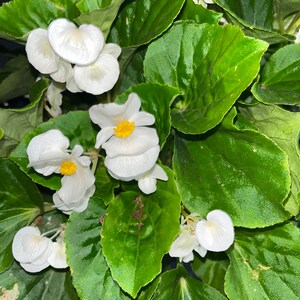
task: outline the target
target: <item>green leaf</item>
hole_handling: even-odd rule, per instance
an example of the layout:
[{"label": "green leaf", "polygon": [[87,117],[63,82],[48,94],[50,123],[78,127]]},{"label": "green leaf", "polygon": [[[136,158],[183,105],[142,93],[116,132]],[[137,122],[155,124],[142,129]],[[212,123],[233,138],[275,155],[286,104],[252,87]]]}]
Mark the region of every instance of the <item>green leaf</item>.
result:
[{"label": "green leaf", "polygon": [[70,142],[70,148],[73,148],[77,144],[82,145],[86,151],[94,147],[96,134],[90,121],[88,112],[76,111],[57,117],[51,119],[47,122],[43,123],[27,134],[18,146],[14,150],[9,157],[17,163],[24,172],[34,181],[44,186],[57,191],[61,185],[61,175],[55,174],[46,177],[34,171],[34,169],[27,167],[29,163],[26,150],[31,139],[35,136],[51,129],[59,129],[63,134],[69,138]]},{"label": "green leaf", "polygon": [[126,3],[121,10],[116,21],[111,31],[110,39],[123,47],[135,47],[149,43],[152,40],[157,37],[170,27],[176,17],[179,13],[185,1],[183,0],[170,1],[166,0],[140,0],[138,1],[130,1]]},{"label": "green leaf", "polygon": [[108,267],[105,261],[100,244],[100,232],[101,226],[99,219],[105,215],[105,207],[100,200],[92,198],[89,202],[88,208],[84,212],[80,213],[73,212],[71,215],[67,225],[64,238],[66,245],[67,261],[71,268],[74,285],[79,295],[82,299],[89,300],[108,299],[112,300],[117,299],[130,299],[124,295],[118,286],[113,280]]},{"label": "green leaf", "polygon": [[13,260],[11,246],[15,233],[21,228],[31,223],[35,217],[40,214],[43,206],[43,201],[39,192],[31,180],[12,162],[6,159],[0,159],[0,225],[0,273],[9,266]]},{"label": "green leaf", "polygon": [[19,0],[15,0],[3,4],[0,8],[0,37],[20,41],[26,41],[28,33],[32,30],[40,27],[46,29],[52,20],[59,18],[73,18],[79,13],[76,8],[75,5],[76,0],[26,0],[27,1]]},{"label": "green leaf", "polygon": [[277,104],[300,105],[300,44],[295,44],[286,46],[280,49],[274,54],[271,57],[264,67],[259,81],[254,84],[251,91],[258,100],[265,103]]},{"label": "green leaf", "polygon": [[216,12],[205,8],[201,5],[197,4],[192,0],[187,0],[181,12],[180,17],[181,20],[192,20],[198,23],[218,24],[222,16],[222,14]]},{"label": "green leaf", "polygon": [[47,80],[42,79],[35,83],[32,88],[30,92],[30,99],[31,103],[25,107],[20,109],[0,109],[0,126],[4,133],[4,137],[0,141],[0,157],[7,157],[10,153],[19,143],[26,134],[35,127],[42,122],[43,103],[40,101],[44,93],[48,86]]},{"label": "green leaf", "polygon": [[28,94],[31,87],[35,80],[34,76],[32,75],[30,66],[26,57],[22,55],[17,55],[19,56],[14,57],[7,62],[5,66],[0,70],[0,76],[5,78],[0,82],[0,102],[2,102]]},{"label": "green leaf", "polygon": [[179,88],[184,95],[184,101],[178,104],[172,115],[172,125],[183,133],[196,134],[203,133],[214,127],[220,122],[242,92],[252,81],[258,72],[260,59],[267,46],[265,42],[244,37],[239,28],[232,26],[223,27],[213,25],[182,22],[175,25],[163,36],[151,44],[148,48],[144,62],[145,76],[148,81],[157,82]]},{"label": "green leaf", "polygon": [[291,214],[296,215],[299,213],[300,205],[300,156],[298,143],[299,139],[300,123],[300,113],[292,112],[287,111],[277,106],[269,106],[261,104],[252,106],[245,108],[239,108],[242,115],[252,122],[260,131],[270,137],[287,153],[289,161],[290,171],[292,181],[291,188],[291,192],[289,196],[285,201],[285,207]]},{"label": "green leaf", "polygon": [[116,0],[79,0],[76,5],[78,9],[79,9],[81,13],[86,13],[109,6],[112,2],[116,2]]},{"label": "green leaf", "polygon": [[204,218],[212,209],[221,209],[227,212],[232,218],[234,225],[252,228],[269,226],[287,220],[290,215],[285,210],[282,204],[290,191],[290,179],[287,155],[271,140],[258,132],[250,130],[240,130],[228,125],[229,121],[227,117],[222,126],[208,135],[191,138],[175,135],[175,153],[173,163],[179,189],[183,203],[189,211],[195,212]]},{"label": "green leaf", "polygon": [[225,290],[230,299],[243,299],[247,300],[266,299],[278,300],[285,299],[294,300],[299,299],[300,295],[299,283],[300,269],[300,234],[298,229],[290,223],[282,226],[259,231],[236,231],[234,248],[228,253],[230,258],[231,263],[226,275]]},{"label": "green leaf", "polygon": [[14,299],[31,300],[35,299],[52,300],[77,300],[78,298],[72,284],[70,273],[63,271],[56,271],[52,269],[35,274],[30,274],[26,272],[18,265],[14,263],[9,270],[1,274],[0,275],[1,299]]},{"label": "green leaf", "polygon": [[120,7],[124,0],[112,0],[110,6],[101,6],[106,4],[104,0],[104,4],[101,3],[91,2],[89,0],[85,1],[82,1],[77,5],[84,13],[74,20],[79,24],[83,24],[85,23],[92,24],[100,28],[105,38],[106,39],[110,31],[112,24],[116,17]]},{"label": "green leaf", "polygon": [[127,100],[129,94],[133,92],[138,94],[141,100],[143,110],[152,114],[155,116],[155,127],[157,131],[159,137],[161,149],[170,133],[171,126],[170,115],[170,105],[174,99],[180,92],[175,88],[166,85],[162,85],[153,83],[146,83],[132,87],[116,99],[116,103],[125,103]]},{"label": "green leaf", "polygon": [[275,10],[277,14],[279,14],[282,19],[289,15],[293,13],[296,13],[300,11],[300,2],[297,0],[284,0],[286,1],[278,0],[273,0],[274,6],[274,10]]},{"label": "green leaf", "polygon": [[213,300],[224,300],[226,299],[223,295],[213,288],[195,279],[188,275],[187,271],[180,265],[178,265],[177,269],[168,271],[162,274],[161,277],[160,283],[158,287],[153,296],[153,299],[167,300],[174,299],[178,299],[186,300],[190,299]]},{"label": "green leaf", "polygon": [[157,181],[157,191],[149,195],[144,195],[134,192],[125,192],[111,202],[107,210],[107,214],[101,231],[103,252],[105,256],[113,277],[119,284],[124,291],[135,297],[140,289],[154,279],[156,275],[161,272],[161,261],[164,254],[168,252],[173,241],[179,230],[180,200],[174,180],[172,170],[165,168],[169,178],[167,182]]}]

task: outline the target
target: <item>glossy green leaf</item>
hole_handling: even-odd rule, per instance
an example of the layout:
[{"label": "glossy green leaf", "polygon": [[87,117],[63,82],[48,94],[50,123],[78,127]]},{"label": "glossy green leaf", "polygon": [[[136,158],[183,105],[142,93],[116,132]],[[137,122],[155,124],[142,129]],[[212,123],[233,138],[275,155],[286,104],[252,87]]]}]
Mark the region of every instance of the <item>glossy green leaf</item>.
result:
[{"label": "glossy green leaf", "polygon": [[8,100],[28,94],[32,85],[35,81],[33,74],[32,75],[30,66],[26,57],[22,55],[17,55],[19,56],[14,57],[7,62],[0,72],[0,77],[4,77],[0,84],[0,102],[4,102]]},{"label": "glossy green leaf", "polygon": [[109,6],[106,5],[105,1],[101,1],[105,3],[92,2],[88,0],[89,1],[82,1],[77,5],[80,9],[80,10],[85,12],[75,19],[78,24],[82,24],[86,23],[88,24],[92,24],[100,28],[105,38],[107,37],[110,31],[112,24],[116,17],[120,7],[124,0],[112,0]]},{"label": "glossy green leaf", "polygon": [[[271,140],[258,132],[250,130],[239,130],[232,126],[230,128],[227,123],[226,126],[221,126],[209,135],[190,138],[177,135],[175,141],[174,169],[183,203],[189,211],[195,212],[204,218],[212,209],[221,209],[227,212],[232,218],[234,225],[252,228],[269,226],[283,221],[289,218],[289,213],[285,211],[282,203],[289,193],[291,181],[289,173],[288,159],[286,154]],[[225,122],[229,123],[228,117]]]},{"label": "glossy green leaf", "polygon": [[70,273],[65,271],[56,271],[50,268],[37,274],[30,274],[26,272],[15,262],[10,269],[0,275],[0,298],[4,300],[16,299],[29,300],[37,299],[50,300],[77,300],[78,298],[72,284]]},{"label": "glossy green leaf", "polygon": [[163,85],[152,83],[139,84],[141,85],[134,86],[125,92],[119,97],[116,100],[117,103],[123,103],[127,101],[128,96],[132,91],[138,94],[141,100],[142,104],[142,109],[154,115],[156,120],[155,125],[160,141],[161,149],[170,133],[171,126],[170,115],[170,105],[176,96],[180,94],[179,90],[175,88],[165,85]]},{"label": "glossy green leaf", "polygon": [[47,28],[51,21],[58,18],[68,18],[72,19],[79,14],[75,6],[76,0],[25,0],[27,1],[19,0],[15,0],[3,4],[0,8],[0,37],[21,41],[25,41],[30,31],[36,28]]},{"label": "glossy green leaf", "polygon": [[0,109],[0,127],[4,133],[4,137],[0,141],[0,157],[7,157],[10,153],[19,143],[26,134],[35,127],[42,122],[43,104],[41,100],[44,93],[48,86],[47,80],[41,80],[34,84],[30,92],[30,99],[31,103],[25,107],[20,109]]},{"label": "glossy green leaf", "polygon": [[68,222],[65,234],[65,240],[67,252],[67,261],[71,268],[74,285],[81,299],[90,300],[96,300],[107,299],[114,300],[129,299],[122,292],[118,286],[113,280],[104,258],[100,244],[100,232],[101,226],[100,221],[103,222],[105,214],[105,207],[99,199],[92,199],[89,202],[88,208],[84,212],[80,213],[73,212]]},{"label": "glossy green leaf", "polygon": [[35,136],[51,129],[59,129],[63,134],[69,138],[70,142],[70,146],[71,150],[76,144],[82,145],[86,151],[94,147],[96,134],[90,120],[87,112],[76,111],[51,119],[47,122],[41,124],[27,134],[18,146],[14,150],[9,157],[17,163],[24,172],[36,182],[53,190],[58,190],[60,187],[61,175],[55,174],[46,177],[34,171],[34,169],[27,167],[29,163],[26,151],[28,145],[31,139]]},{"label": "glossy green leaf", "polygon": [[294,300],[299,299],[300,295],[299,281],[300,271],[300,236],[299,229],[291,224],[287,224],[282,226],[260,231],[236,231],[234,248],[228,253],[230,258],[231,263],[226,275],[225,290],[230,299],[243,299],[248,300],[265,299],[280,300],[285,299]]},{"label": "glossy green leaf", "polygon": [[222,14],[216,12],[205,8],[201,5],[197,4],[192,0],[187,0],[184,6],[180,15],[180,19],[183,20],[191,20],[201,24],[202,23],[214,24],[218,24],[222,16]]},{"label": "glossy green leaf", "polygon": [[171,299],[186,300],[192,299],[211,300],[223,300],[227,299],[223,295],[213,288],[203,283],[188,275],[187,271],[180,265],[178,265],[177,269],[168,271],[161,275],[160,283],[158,287],[153,296],[153,299],[167,300]]},{"label": "glossy green leaf", "polygon": [[170,27],[176,17],[179,13],[185,1],[183,0],[170,1],[166,0],[140,0],[127,2],[121,10],[116,21],[112,29],[110,37],[112,41],[124,47],[134,47],[146,44],[161,34]]},{"label": "glossy green leaf", "polygon": [[298,105],[300,104],[300,44],[295,44],[286,46],[280,49],[273,55],[271,57],[264,67],[262,73],[258,82],[254,84],[251,91],[258,100],[265,103],[277,104]]},{"label": "glossy green leaf", "polygon": [[11,246],[14,235],[18,230],[32,222],[36,216],[40,214],[43,206],[43,201],[39,192],[36,187],[28,177],[12,162],[6,159],[0,159],[0,240],[0,272],[7,268],[13,260]]},{"label": "glossy green leaf", "polygon": [[252,81],[258,72],[260,59],[267,46],[265,42],[244,37],[239,28],[232,26],[223,27],[213,25],[182,22],[172,27],[166,34],[150,45],[146,54],[144,66],[146,80],[166,84],[179,88],[184,95],[184,101],[178,104],[172,115],[172,125],[183,133],[196,134],[203,133],[214,127],[220,122],[242,92]]},{"label": "glossy green leaf", "polygon": [[283,109],[277,106],[269,106],[261,104],[240,109],[241,113],[249,120],[263,133],[270,137],[287,153],[288,157],[292,182],[291,187],[291,192],[288,198],[285,202],[285,206],[288,211],[294,215],[299,214],[300,204],[300,156],[299,147],[300,117],[300,113],[292,112]]},{"label": "glossy green leaf", "polygon": [[169,178],[167,182],[157,180],[157,191],[149,195],[144,195],[134,192],[126,192],[122,193],[110,203],[101,233],[102,238],[101,242],[105,256],[113,277],[119,284],[124,291],[135,297],[140,289],[154,279],[156,275],[161,272],[161,263],[163,255],[168,252],[173,241],[179,229],[180,199],[171,170],[165,168]]}]

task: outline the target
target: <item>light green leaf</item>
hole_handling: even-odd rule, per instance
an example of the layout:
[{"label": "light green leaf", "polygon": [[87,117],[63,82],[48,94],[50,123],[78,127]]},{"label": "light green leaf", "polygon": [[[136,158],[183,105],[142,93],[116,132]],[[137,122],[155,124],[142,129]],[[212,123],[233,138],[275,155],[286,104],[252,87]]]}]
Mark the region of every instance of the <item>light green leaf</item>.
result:
[{"label": "light green leaf", "polygon": [[32,85],[36,81],[31,71],[30,66],[26,57],[22,55],[17,55],[19,56],[14,57],[7,62],[5,66],[1,68],[0,75],[1,79],[0,88],[0,102],[3,102],[28,94]]},{"label": "light green leaf", "polygon": [[90,120],[87,112],[76,111],[51,119],[47,122],[43,123],[27,134],[15,150],[11,153],[10,158],[17,163],[24,172],[34,181],[44,186],[57,191],[61,185],[61,175],[55,174],[46,177],[34,171],[34,169],[27,167],[29,163],[26,151],[28,145],[31,139],[35,136],[51,129],[59,129],[63,134],[69,138],[70,142],[70,146],[71,150],[76,144],[82,145],[86,151],[94,147],[96,134]]},{"label": "light green leaf", "polygon": [[35,83],[32,88],[30,92],[30,99],[31,103],[25,107],[20,109],[0,109],[0,126],[4,133],[4,137],[0,141],[0,157],[7,157],[14,148],[18,145],[21,140],[25,135],[27,133],[38,125],[42,122],[43,104],[41,100],[46,89],[47,89],[48,85],[47,81],[42,79]]},{"label": "light green leaf", "polygon": [[289,218],[290,214],[285,211],[282,203],[289,193],[291,181],[289,173],[288,159],[286,153],[282,150],[272,141],[264,135],[252,130],[238,130],[233,125],[229,126],[231,120],[227,117],[223,123],[218,129],[205,136],[200,136],[192,138],[176,135],[175,140],[175,153],[173,163],[179,189],[183,203],[189,211],[198,213],[201,217],[205,217],[212,209],[221,209],[227,212],[232,218],[234,225],[252,228],[269,226],[283,221]]},{"label": "light green leaf", "polygon": [[13,260],[11,246],[14,235],[18,230],[32,222],[34,218],[40,214],[43,207],[43,201],[39,192],[36,187],[28,177],[12,162],[6,159],[0,159],[0,240],[0,273],[9,266]]},{"label": "light green leaf", "polygon": [[87,1],[82,1],[77,5],[80,9],[86,13],[82,14],[77,18],[75,20],[78,24],[82,24],[86,23],[95,25],[101,30],[105,38],[106,39],[110,31],[111,26],[116,17],[120,7],[124,0],[112,0],[109,6],[106,6],[107,3],[100,3],[93,2]]},{"label": "light green leaf", "polygon": [[237,299],[250,300],[265,299],[280,300],[284,299],[295,300],[300,298],[299,280],[300,272],[300,234],[298,229],[290,223],[282,226],[258,231],[236,231],[234,248],[228,253],[230,258],[231,263],[226,275],[225,290],[230,299]]},{"label": "light green leaf", "polygon": [[161,272],[161,261],[164,254],[168,252],[173,241],[179,230],[180,198],[177,191],[172,171],[165,168],[169,178],[167,182],[157,181],[157,191],[149,195],[144,195],[134,192],[125,192],[111,202],[107,210],[107,214],[101,231],[103,252],[105,256],[113,277],[119,284],[124,291],[135,297],[140,289],[154,279],[156,275]]},{"label": "light green leaf", "polygon": [[79,0],[76,5],[78,9],[79,9],[81,13],[86,13],[90,12],[94,10],[100,9],[108,6],[112,4],[112,2],[116,2],[116,0]]},{"label": "light green leaf", "polygon": [[137,1],[129,1],[121,10],[111,31],[110,38],[112,41],[124,47],[135,47],[149,43],[152,40],[157,37],[170,27],[176,17],[179,13],[185,1],[183,0],[170,1],[166,0],[141,0]]},{"label": "light green leaf", "polygon": [[172,125],[183,133],[196,134],[203,133],[214,127],[220,122],[242,92],[252,81],[258,72],[260,59],[267,46],[265,42],[244,37],[239,28],[232,26],[223,27],[213,25],[182,22],[175,25],[163,36],[151,44],[148,48],[144,62],[145,76],[148,81],[157,82],[179,88],[184,95],[184,101],[178,104],[172,115]]},{"label": "light green leaf", "polygon": [[271,57],[264,67],[261,75],[259,81],[254,84],[251,91],[258,100],[265,103],[277,104],[298,105],[300,104],[300,44],[295,44],[286,46],[280,49],[274,54]]},{"label": "light green leaf", "polygon": [[210,300],[223,300],[227,299],[223,295],[213,288],[195,279],[188,275],[187,271],[180,265],[178,265],[177,269],[168,271],[161,275],[160,283],[153,296],[153,299],[168,300],[172,299],[185,300],[193,299]]},{"label": "light green leaf", "polygon": [[65,234],[65,239],[68,265],[70,265],[74,284],[79,296],[83,299],[88,300],[97,300],[108,299],[113,300],[130,299],[124,295],[118,286],[113,280],[108,267],[105,261],[100,244],[100,228],[101,230],[100,218],[105,216],[105,207],[99,199],[92,199],[89,202],[88,208],[84,212],[80,213],[73,212],[70,217]]},{"label": "light green leaf", "polygon": [[291,188],[291,192],[285,203],[285,207],[291,214],[296,215],[299,213],[300,205],[300,155],[298,141],[299,143],[300,121],[300,113],[290,112],[277,106],[269,106],[261,104],[257,105],[244,108],[240,108],[240,112],[257,127],[260,131],[268,136],[278,144],[288,155],[291,177],[292,181]]},{"label": "light green leaf", "polygon": [[0,275],[0,285],[1,289],[0,294],[1,299],[14,299],[31,300],[35,299],[52,300],[77,300],[78,298],[72,284],[70,273],[65,271],[56,271],[53,269],[48,269],[47,271],[43,271],[37,274],[30,274],[24,271],[18,264],[14,263],[10,269]]},{"label": "light green leaf", "polygon": [[26,41],[28,35],[31,30],[41,27],[46,29],[52,20],[59,18],[68,18],[72,19],[79,14],[75,6],[76,0],[25,0],[27,1],[19,0],[15,0],[3,4],[0,8],[0,37],[20,41]]},{"label": "light green leaf", "polygon": [[176,96],[181,93],[175,88],[165,85],[163,85],[152,83],[139,84],[141,85],[134,86],[125,92],[120,96],[116,99],[116,103],[125,103],[130,93],[134,92],[138,94],[141,100],[143,110],[152,114],[155,116],[155,127],[157,131],[160,141],[161,149],[170,133],[171,126],[170,115],[170,105]]},{"label": "light green leaf", "polygon": [[197,4],[192,0],[187,0],[181,12],[180,17],[181,20],[192,20],[198,23],[218,24],[222,16],[222,14],[216,12],[205,8],[201,5]]}]

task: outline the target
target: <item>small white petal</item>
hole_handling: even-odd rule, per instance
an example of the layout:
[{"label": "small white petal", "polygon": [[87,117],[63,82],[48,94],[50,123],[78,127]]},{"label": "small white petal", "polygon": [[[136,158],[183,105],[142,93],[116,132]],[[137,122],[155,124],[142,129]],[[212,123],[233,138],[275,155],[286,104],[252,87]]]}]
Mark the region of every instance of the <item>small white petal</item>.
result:
[{"label": "small white petal", "polygon": [[180,262],[183,261],[185,263],[189,263],[187,262],[193,261],[194,257],[194,256],[193,252],[190,252],[189,254],[183,257],[180,257]]},{"label": "small white petal", "polygon": [[45,263],[38,265],[37,265],[30,263],[20,263],[21,267],[26,271],[32,273],[36,273],[41,271],[45,269],[49,266],[49,263],[46,261]]},{"label": "small white petal", "polygon": [[150,194],[155,192],[157,188],[156,185],[156,181],[158,181],[154,178],[148,177],[144,177],[138,180],[138,186],[141,191],[146,194]]},{"label": "small white petal", "polygon": [[159,146],[154,146],[144,153],[134,156],[118,156],[112,159],[107,156],[105,159],[105,165],[108,169],[110,171],[114,174],[116,179],[130,177],[136,177],[150,170],[154,165],[158,157],[159,153]]},{"label": "small white petal", "polygon": [[90,93],[94,95],[99,95],[111,90],[117,81],[120,73],[118,61],[111,55],[107,54],[103,54],[105,55],[100,55],[98,59],[94,63],[90,65],[84,66],[74,65],[74,79],[78,87],[82,90],[86,92]]},{"label": "small white petal", "polygon": [[169,180],[168,179],[168,177],[166,173],[163,169],[163,168],[158,165],[159,164],[154,164],[156,165],[149,171],[148,176],[153,177],[151,178],[155,178],[165,181]]},{"label": "small white petal", "polygon": [[201,257],[205,257],[205,256],[207,253],[207,249],[206,249],[200,245],[196,246],[194,249]]},{"label": "small white petal", "polygon": [[47,30],[40,28],[32,30],[28,37],[25,49],[27,54],[28,60],[39,72],[45,74],[49,74],[57,71],[59,67],[59,57],[55,53],[52,48],[49,42],[48,37]]},{"label": "small white petal", "polygon": [[62,242],[59,243],[55,242],[53,244],[53,250],[49,258],[48,257],[48,262],[52,267],[57,268],[67,268],[68,266],[66,259],[65,244]]},{"label": "small white petal", "polygon": [[69,91],[73,93],[77,93],[82,92],[82,91],[77,85],[74,79],[74,72],[72,68],[72,75],[68,80],[66,83],[66,87]]},{"label": "small white petal", "polygon": [[59,62],[58,69],[57,71],[50,74],[51,78],[56,81],[62,83],[66,82],[71,78],[73,74],[72,67],[70,63],[62,59],[60,59]]},{"label": "small white petal", "polygon": [[131,117],[130,117],[129,121],[131,121],[135,123],[135,126],[145,126],[154,124],[155,120],[154,116],[152,114],[145,112],[142,111],[138,112]]},{"label": "small white petal", "polygon": [[60,107],[62,104],[62,94],[61,94],[64,90],[64,85],[63,85],[59,83],[51,82],[51,83],[48,88],[46,94],[47,99],[52,109],[56,116],[61,114],[62,112],[61,108]]},{"label": "small white petal", "polygon": [[109,158],[113,158],[120,155],[138,155],[143,153],[154,146],[158,145],[159,139],[157,134],[156,129],[152,128],[142,127],[138,127],[126,138],[121,138],[114,136],[112,137],[106,142],[101,147],[106,150],[106,153]]},{"label": "small white petal", "polygon": [[116,60],[120,55],[122,50],[120,46],[116,44],[112,43],[107,43],[109,44],[105,44],[105,45],[101,52],[101,55],[105,54],[109,54],[113,56]]},{"label": "small white petal", "polygon": [[196,233],[197,239],[201,246],[202,246],[208,250],[218,252],[227,250],[234,242],[234,229],[232,221],[228,214],[223,211],[219,210],[212,210],[207,216],[207,220],[202,220],[197,223],[196,228]]},{"label": "small white petal", "polygon": [[114,131],[113,127],[105,127],[98,133],[96,139],[96,143],[95,148],[100,148],[104,142],[105,142],[114,135]]},{"label": "small white petal", "polygon": [[84,24],[77,28],[75,24],[70,21],[66,19],[57,19],[52,21],[48,28],[48,35],[49,41],[52,47],[57,54],[64,59],[69,62],[74,64],[83,65],[87,65],[92,63],[96,60],[100,53],[104,45],[104,38],[102,33],[96,26],[88,24]]}]

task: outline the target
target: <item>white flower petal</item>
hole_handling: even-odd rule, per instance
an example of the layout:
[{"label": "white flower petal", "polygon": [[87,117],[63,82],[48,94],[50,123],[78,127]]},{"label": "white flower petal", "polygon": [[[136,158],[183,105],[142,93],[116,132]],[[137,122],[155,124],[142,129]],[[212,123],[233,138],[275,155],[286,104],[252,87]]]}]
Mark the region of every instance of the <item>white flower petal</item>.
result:
[{"label": "white flower petal", "polygon": [[62,83],[66,82],[71,78],[73,74],[72,65],[68,62],[62,59],[60,59],[59,62],[58,69],[57,71],[50,74],[51,78],[56,81]]},{"label": "white flower petal", "polygon": [[45,263],[38,265],[37,265],[30,263],[20,263],[21,267],[26,271],[32,273],[36,273],[41,271],[45,269],[49,266],[49,263],[46,261]]},{"label": "white flower petal", "polygon": [[106,153],[109,158],[113,158],[120,155],[138,155],[143,153],[159,143],[159,139],[157,134],[156,129],[152,128],[142,127],[138,127],[126,138],[121,138],[114,136],[112,137],[106,142],[101,147],[106,150]]},{"label": "white flower petal", "polygon": [[74,79],[78,87],[82,90],[86,92],[90,93],[94,95],[99,95],[111,90],[117,81],[120,73],[118,61],[111,55],[107,54],[103,54],[105,55],[100,55],[98,59],[94,63],[90,65],[84,66],[74,65]]},{"label": "white flower petal", "polygon": [[201,246],[202,246],[208,250],[218,252],[227,250],[234,242],[234,229],[232,221],[228,214],[223,211],[219,210],[212,210],[207,216],[207,220],[202,220],[197,223],[196,228],[196,233],[197,239]]},{"label": "white flower petal", "polygon": [[145,126],[154,124],[155,120],[155,118],[152,114],[145,112],[142,111],[138,112],[131,117],[130,117],[129,121],[131,121],[135,123],[135,126]]},{"label": "white flower petal", "polygon": [[88,24],[84,24],[77,28],[75,24],[70,21],[62,18],[52,21],[48,28],[48,35],[49,41],[52,47],[57,54],[64,59],[69,62],[74,64],[83,65],[87,65],[92,63],[96,60],[100,53],[104,45],[104,38],[102,33],[96,26]]},{"label": "white flower petal", "polygon": [[109,44],[105,44],[105,45],[101,52],[101,55],[105,54],[109,54],[113,56],[116,60],[120,55],[122,50],[120,46],[116,44],[112,43],[107,43]]},{"label": "white flower petal", "polygon": [[144,153],[134,156],[118,156],[112,159],[108,157],[105,158],[105,165],[108,169],[110,171],[114,174],[116,179],[130,177],[136,177],[150,170],[154,165],[158,157],[159,153],[159,146],[154,146]]},{"label": "white flower petal", "polygon": [[40,28],[32,30],[29,35],[27,40],[25,49],[27,54],[28,60],[39,72],[45,74],[49,74],[57,71],[59,67],[59,57],[55,53],[52,48],[49,42],[48,37],[47,30]]},{"label": "white flower petal", "polygon": [[61,94],[64,90],[64,85],[63,85],[60,83],[51,82],[47,90],[46,95],[48,101],[52,109],[56,116],[61,114],[62,112],[61,108],[60,107],[62,104],[62,94]]},{"label": "white flower petal", "polygon": [[113,127],[105,127],[98,133],[96,139],[96,143],[95,148],[97,148],[97,149],[101,147],[103,143],[107,141],[107,140],[113,136],[114,132],[114,131]]},{"label": "white flower petal", "polygon": [[66,87],[69,91],[73,93],[78,93],[83,91],[77,86],[77,85],[74,79],[74,71],[72,68],[72,75],[68,80],[66,83]]},{"label": "white flower petal", "polygon": [[138,180],[138,186],[141,191],[146,194],[150,194],[155,192],[157,188],[156,185],[156,181],[158,181],[154,178],[148,177],[142,177],[142,178]]},{"label": "white flower petal", "polygon": [[148,172],[148,176],[153,177],[151,178],[155,178],[165,181],[169,180],[168,179],[168,177],[166,173],[163,169],[163,168],[158,165],[159,164],[154,164],[156,165]]},{"label": "white flower petal", "polygon": [[180,257],[180,262],[183,261],[185,263],[189,263],[187,262],[193,261],[194,257],[194,256],[193,252],[190,252],[189,254],[183,257]]},{"label": "white flower petal", "polygon": [[48,262],[52,267],[57,268],[67,268],[68,266],[66,260],[65,243],[61,242],[60,243],[54,242],[53,245],[53,250],[49,258],[48,257]]},{"label": "white flower petal", "polygon": [[207,253],[207,249],[206,249],[200,245],[196,246],[194,249],[201,257],[205,257],[205,256]]}]

